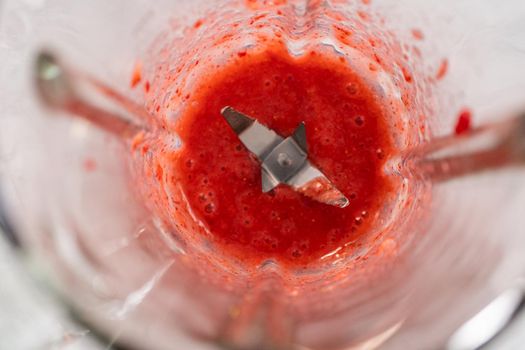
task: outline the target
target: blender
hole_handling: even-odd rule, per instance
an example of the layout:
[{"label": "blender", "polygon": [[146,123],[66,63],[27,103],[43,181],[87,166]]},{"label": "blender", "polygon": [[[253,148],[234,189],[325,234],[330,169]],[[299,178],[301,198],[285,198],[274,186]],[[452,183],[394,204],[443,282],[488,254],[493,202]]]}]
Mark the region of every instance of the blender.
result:
[{"label": "blender", "polygon": [[[519,57],[520,39],[516,34],[525,10],[517,1],[500,6],[474,2],[453,3],[365,1],[155,1],[70,3],[52,0],[11,2],[5,4],[2,32],[5,62],[2,72],[5,117],[1,140],[3,159],[2,193],[6,216],[27,253],[42,263],[50,279],[83,321],[119,343],[140,349],[228,348],[237,349],[332,349],[475,348],[489,340],[509,320],[522,301],[520,243],[525,230],[521,212],[525,203],[523,176],[525,122],[518,115],[521,99],[519,89],[525,69]],[[397,192],[378,215],[377,226],[348,252],[336,251],[324,261],[307,270],[289,269],[270,258],[251,268],[239,263],[201,237],[191,236],[155,214],[167,205],[146,202],[144,193],[159,186],[151,176],[141,175],[152,156],[142,148],[166,124],[175,123],[189,103],[174,95],[177,86],[190,94],[207,67],[224,64],[227,54],[261,47],[260,34],[274,36],[277,31],[292,54],[299,56],[311,48],[334,50],[379,94],[393,119],[390,126],[397,152],[386,161],[384,171],[393,179]],[[465,106],[473,109],[473,127],[452,137],[457,115]],[[162,134],[163,146],[178,150],[182,141],[176,133]],[[476,328],[476,320],[485,326],[500,320],[493,329]],[[507,310],[498,319],[490,310]]]}]

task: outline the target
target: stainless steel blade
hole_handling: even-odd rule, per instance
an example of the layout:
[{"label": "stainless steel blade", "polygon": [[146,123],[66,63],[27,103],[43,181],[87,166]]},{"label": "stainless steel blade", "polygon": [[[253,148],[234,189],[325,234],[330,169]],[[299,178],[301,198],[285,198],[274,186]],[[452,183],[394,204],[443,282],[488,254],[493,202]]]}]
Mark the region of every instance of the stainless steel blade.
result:
[{"label": "stainless steel blade", "polygon": [[327,177],[308,160],[308,149],[305,124],[301,123],[290,137],[284,138],[252,118],[230,107],[225,107],[221,112],[225,119],[238,136],[241,141],[249,151],[256,155],[261,163],[262,191],[266,193],[281,184],[289,185],[297,191],[313,199],[323,203],[343,208],[349,205],[349,200],[330,181]]}]

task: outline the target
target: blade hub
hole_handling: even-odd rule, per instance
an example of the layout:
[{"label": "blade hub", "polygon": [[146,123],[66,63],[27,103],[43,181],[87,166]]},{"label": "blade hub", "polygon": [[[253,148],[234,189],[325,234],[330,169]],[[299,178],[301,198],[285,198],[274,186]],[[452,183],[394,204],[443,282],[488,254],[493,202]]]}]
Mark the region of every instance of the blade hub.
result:
[{"label": "blade hub", "polygon": [[273,175],[278,182],[285,183],[299,171],[304,165],[307,159],[307,155],[297,144],[293,139],[287,138],[274,148],[263,161],[262,165],[267,171]]}]

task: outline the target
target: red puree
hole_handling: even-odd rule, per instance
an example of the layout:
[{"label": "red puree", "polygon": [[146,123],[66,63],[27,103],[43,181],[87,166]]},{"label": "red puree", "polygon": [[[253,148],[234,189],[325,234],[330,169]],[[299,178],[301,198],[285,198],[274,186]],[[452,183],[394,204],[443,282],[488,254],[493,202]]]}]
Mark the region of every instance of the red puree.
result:
[{"label": "red puree", "polygon": [[[292,58],[283,47],[269,45],[262,53],[242,53],[234,64],[218,68],[210,68],[207,76],[192,93],[192,99],[199,104],[188,109],[178,122],[177,131],[184,144],[171,160],[174,175],[167,186],[182,188],[192,212],[192,216],[201,221],[218,248],[247,262],[257,263],[270,258],[286,263],[306,264],[315,260],[346,244],[350,244],[369,232],[378,212],[393,189],[388,179],[382,174],[382,167],[393,147],[384,112],[374,94],[348,66],[347,62],[334,55],[329,56],[311,52],[299,58]],[[267,194],[261,192],[260,165],[255,157],[248,152],[221,116],[219,111],[226,106],[231,106],[255,118],[285,137],[290,135],[301,121],[306,123],[310,157],[313,163],[321,169],[351,201],[350,207],[343,209],[316,202],[283,185]]]}]

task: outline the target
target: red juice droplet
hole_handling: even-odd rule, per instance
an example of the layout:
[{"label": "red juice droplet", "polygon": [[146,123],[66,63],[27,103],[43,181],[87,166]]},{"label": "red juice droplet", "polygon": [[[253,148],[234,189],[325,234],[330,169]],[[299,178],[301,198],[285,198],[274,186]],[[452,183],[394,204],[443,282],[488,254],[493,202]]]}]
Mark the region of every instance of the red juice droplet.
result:
[{"label": "red juice droplet", "polygon": [[194,23],[194,28],[196,29],[202,26],[203,22],[204,21],[200,19],[198,20]]},{"label": "red juice droplet", "polygon": [[131,88],[135,88],[141,81],[142,79],[142,64],[141,62],[137,62],[135,65],[131,78],[130,85]]},{"label": "red juice droplet", "polygon": [[424,36],[423,32],[419,29],[415,28],[416,29],[412,29],[412,35],[414,39],[419,40],[419,41],[424,40]]},{"label": "red juice droplet", "polygon": [[470,131],[471,127],[472,119],[472,114],[470,110],[466,109],[459,114],[457,122],[455,128],[455,133],[456,135],[460,135]]},{"label": "red juice droplet", "polygon": [[442,80],[446,75],[448,73],[449,63],[447,59],[444,59],[441,63],[437,73],[436,75],[436,79],[438,80]]}]

